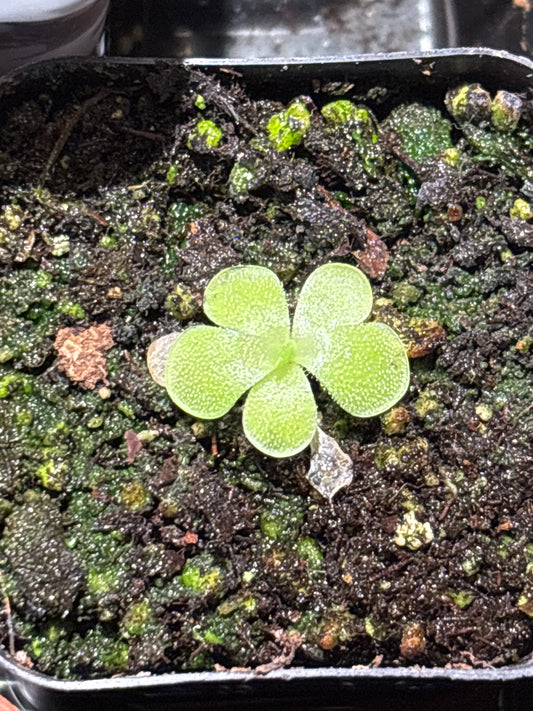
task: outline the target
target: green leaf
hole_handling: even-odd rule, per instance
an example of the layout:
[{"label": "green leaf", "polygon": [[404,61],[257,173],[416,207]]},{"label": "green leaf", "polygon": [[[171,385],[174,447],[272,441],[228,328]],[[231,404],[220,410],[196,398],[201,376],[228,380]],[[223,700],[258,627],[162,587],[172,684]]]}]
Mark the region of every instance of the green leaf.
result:
[{"label": "green leaf", "polygon": [[197,325],[184,330],[173,343],[167,358],[165,369],[165,383],[169,396],[183,411],[203,419],[215,419],[227,413],[242,394],[266,375],[275,367],[277,360],[277,353],[265,349],[262,340],[232,330],[202,325]]},{"label": "green leaf", "polygon": [[342,263],[328,263],[313,271],[304,284],[298,300],[293,323],[292,336],[296,342],[296,360],[307,366],[310,359],[320,358],[331,338],[330,333],[341,326],[350,326],[362,323],[370,314],[373,300],[371,286],[366,276],[358,268]]},{"label": "green leaf", "polygon": [[372,417],[390,409],[405,393],[410,383],[410,372],[406,349],[395,332],[387,325],[377,322],[370,322],[355,326],[339,327],[332,333],[325,352],[320,359],[310,359],[309,364],[302,363],[318,378],[321,384],[344,410],[357,417]]},{"label": "green leaf", "polygon": [[222,270],[211,279],[204,293],[204,312],[215,324],[250,334],[258,334],[274,329],[279,329],[279,339],[283,342],[288,338],[290,325],[288,308],[282,284],[273,271],[263,267],[251,265],[232,267]]},{"label": "green leaf", "polygon": [[243,412],[243,427],[245,435],[254,446],[262,452],[273,457],[289,457],[303,450],[310,442],[315,432],[317,424],[316,404],[309,382],[302,368],[294,363],[287,363],[277,369],[253,387],[247,397]]}]

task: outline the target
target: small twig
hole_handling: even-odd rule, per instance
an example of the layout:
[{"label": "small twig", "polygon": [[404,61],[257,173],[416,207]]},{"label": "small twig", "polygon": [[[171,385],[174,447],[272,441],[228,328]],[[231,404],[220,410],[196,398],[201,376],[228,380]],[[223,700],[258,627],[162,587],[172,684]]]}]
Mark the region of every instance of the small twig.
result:
[{"label": "small twig", "polygon": [[191,78],[197,82],[200,90],[210,102],[211,102],[220,110],[230,117],[237,124],[241,125],[254,135],[257,135],[257,130],[237,112],[233,99],[224,95],[220,84],[210,77],[196,70],[191,70]]},{"label": "small twig", "polygon": [[402,484],[402,485],[398,490],[392,497],[389,501],[389,505],[399,496],[403,489],[409,486],[409,483],[405,482],[407,483]]},{"label": "small twig", "polygon": [[389,566],[385,569],[379,573],[369,578],[369,582],[374,582],[386,576],[390,573],[395,573],[407,566],[411,562],[413,558],[409,557],[405,559]]},{"label": "small twig", "polygon": [[99,224],[104,227],[108,227],[109,223],[107,219],[98,213],[97,211],[89,209],[87,214],[91,217]]},{"label": "small twig", "polygon": [[59,157],[72,132],[76,125],[88,109],[99,102],[107,96],[110,92],[109,90],[104,90],[84,101],[67,122],[61,134],[57,140],[44,168],[41,173],[40,177],[39,184],[42,187],[52,168]]},{"label": "small twig", "polygon": [[144,138],[157,141],[162,143],[166,143],[166,139],[162,134],[154,132],[138,130],[125,126],[118,126],[117,129],[125,133]]},{"label": "small twig", "polygon": [[438,521],[443,521],[452,506],[455,502],[455,498],[451,498],[446,504],[444,508],[437,518]]},{"label": "small twig", "polygon": [[520,412],[517,418],[517,420],[521,420],[523,416],[529,412],[533,407],[533,402],[531,402],[527,407]]},{"label": "small twig", "polygon": [[402,149],[401,144],[401,140],[395,132],[391,130],[381,134],[381,139],[384,146],[395,156],[412,170],[419,178],[423,172],[421,164],[417,161],[409,157]]}]

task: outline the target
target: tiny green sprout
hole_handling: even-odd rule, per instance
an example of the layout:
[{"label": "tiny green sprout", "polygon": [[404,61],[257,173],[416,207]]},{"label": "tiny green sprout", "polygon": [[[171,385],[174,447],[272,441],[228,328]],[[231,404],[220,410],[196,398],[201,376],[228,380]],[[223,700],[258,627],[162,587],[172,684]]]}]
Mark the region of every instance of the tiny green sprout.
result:
[{"label": "tiny green sprout", "polygon": [[198,325],[187,328],[174,337],[164,365],[164,382],[154,368],[149,366],[157,381],[164,383],[171,398],[185,412],[202,419],[216,419],[227,413],[245,392],[249,391],[243,410],[243,427],[246,437],[259,451],[274,457],[290,457],[309,445],[317,429],[316,404],[306,372],[312,374],[343,409],[354,416],[365,418],[384,413],[406,393],[410,376],[406,350],[396,333],[384,323],[366,321],[372,309],[372,290],[367,278],[358,268],[342,263],[329,263],[315,270],[306,281],[301,291],[291,327],[288,306],[281,281],[271,270],[258,266],[238,266],[222,270],[208,283],[204,297],[204,312],[216,326]]},{"label": "tiny green sprout", "polygon": [[311,121],[310,112],[301,101],[295,101],[285,110],[272,116],[267,125],[267,132],[269,140],[273,143],[276,150],[280,152],[288,149],[299,144],[309,129]]},{"label": "tiny green sprout", "polygon": [[195,99],[194,106],[200,110],[205,110],[206,106],[205,100],[203,96],[204,95],[198,94]]},{"label": "tiny green sprout", "polygon": [[223,136],[222,130],[212,120],[202,119],[198,121],[194,130],[190,135],[188,141],[188,147],[191,148],[195,138],[201,140],[207,148],[216,148]]},{"label": "tiny green sprout", "polygon": [[509,212],[511,218],[516,219],[527,220],[533,217],[533,213],[530,204],[526,201],[518,197],[515,201]]},{"label": "tiny green sprout", "polygon": [[365,122],[369,123],[371,121],[369,113],[367,109],[358,107],[350,101],[345,99],[340,99],[327,104],[321,109],[321,113],[325,120],[338,126],[345,124],[351,121],[361,123]]}]

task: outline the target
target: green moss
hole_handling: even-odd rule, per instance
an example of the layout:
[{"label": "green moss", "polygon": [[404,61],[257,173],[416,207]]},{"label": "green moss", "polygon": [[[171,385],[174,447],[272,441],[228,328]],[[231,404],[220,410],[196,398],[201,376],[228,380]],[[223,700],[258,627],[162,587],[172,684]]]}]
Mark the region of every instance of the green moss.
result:
[{"label": "green moss", "polygon": [[58,304],[58,308],[61,314],[65,314],[69,316],[74,319],[80,320],[86,318],[86,313],[82,306],[78,303],[70,301],[63,301]]},{"label": "green moss", "polygon": [[65,255],[69,253],[70,249],[70,239],[69,235],[65,234],[58,234],[56,235],[45,235],[44,240],[50,247],[51,254],[55,257],[60,257]]},{"label": "green moss", "polygon": [[114,249],[118,247],[118,241],[116,237],[110,234],[106,234],[101,237],[99,241],[99,245],[104,248]]},{"label": "green moss", "polygon": [[198,625],[194,628],[193,637],[197,640],[212,645],[217,645],[222,646],[227,650],[234,648],[238,641],[238,637],[236,633],[234,617],[227,617],[216,614],[213,614],[204,625]]},{"label": "green moss", "polygon": [[529,586],[519,597],[516,605],[519,610],[530,617],[533,617],[533,591]]},{"label": "green moss", "polygon": [[186,563],[185,567],[181,575],[181,581],[184,586],[191,589],[195,592],[203,593],[212,591],[217,587],[220,581],[220,574],[217,569],[203,575],[198,567]]},{"label": "green moss", "polygon": [[[415,409],[419,417],[427,421],[429,415],[435,415],[435,413],[441,413],[441,406],[435,392],[429,387],[423,390],[422,390],[415,404]],[[436,418],[432,417],[433,421]]]},{"label": "green moss", "polygon": [[445,150],[442,155],[442,159],[444,163],[453,167],[459,166],[461,162],[462,154],[460,150],[455,147],[453,147]]},{"label": "green moss", "polygon": [[40,289],[45,289],[53,280],[53,275],[48,272],[41,269],[37,271],[35,281],[36,287]]},{"label": "green moss", "polygon": [[169,206],[167,213],[167,228],[170,235],[172,244],[178,242],[179,246],[183,246],[182,241],[189,231],[191,223],[206,213],[205,205],[201,203],[190,204],[183,201],[176,201]]},{"label": "green moss", "polygon": [[511,218],[525,220],[527,220],[533,217],[531,206],[528,202],[521,198],[515,200],[515,201],[509,212]]},{"label": "green moss", "polygon": [[222,131],[218,125],[211,120],[205,119],[200,119],[196,125],[188,140],[188,147],[192,148],[195,140],[199,140],[206,148],[214,148],[218,146],[223,136]]},{"label": "green moss", "polygon": [[267,125],[267,134],[270,141],[276,150],[281,152],[298,145],[303,139],[310,127],[311,121],[310,113],[305,104],[300,101],[295,101],[283,111],[271,117]]},{"label": "green moss", "polygon": [[389,436],[394,435],[403,434],[406,426],[409,421],[409,415],[406,409],[402,407],[396,407],[381,416],[383,431]]},{"label": "green moss", "polygon": [[511,548],[514,542],[513,536],[504,534],[504,535],[499,536],[496,542],[496,550],[498,555],[503,559],[507,559],[511,553]]},{"label": "green moss", "polygon": [[101,652],[101,663],[108,672],[115,671],[125,670],[128,668],[130,660],[129,648],[127,644],[116,641],[113,643],[109,643]]},{"label": "green moss", "polygon": [[261,532],[266,538],[279,541],[288,541],[297,537],[303,517],[303,512],[301,508],[301,502],[293,497],[288,498],[268,499],[264,502],[262,509],[260,523]]},{"label": "green moss", "polygon": [[473,151],[473,158],[475,162],[485,163],[489,165],[497,166],[507,174],[511,176],[516,176],[524,180],[533,181],[533,169],[530,164],[529,156],[533,143],[533,137],[526,130],[518,129],[512,133],[507,133],[486,129],[466,123],[462,128],[463,133]]},{"label": "green moss", "polygon": [[36,472],[36,475],[46,489],[54,491],[62,491],[67,480],[68,472],[66,462],[50,460],[38,468]]},{"label": "green moss", "polygon": [[178,175],[178,167],[174,164],[173,164],[168,168],[165,179],[167,185],[171,186],[175,183],[177,175]]},{"label": "green moss", "polygon": [[126,612],[122,620],[122,625],[125,631],[129,635],[134,635],[139,636],[147,633],[152,625],[153,621],[153,612],[148,600],[143,600],[131,606]]},{"label": "green moss", "polygon": [[121,489],[120,496],[122,502],[127,510],[132,511],[141,511],[152,504],[152,498],[150,493],[142,483],[135,481],[124,483]]},{"label": "green moss", "polygon": [[517,94],[505,91],[498,91],[491,105],[492,119],[492,123],[497,130],[505,132],[511,132],[516,129],[521,117],[524,103],[521,97]]},{"label": "green moss", "polygon": [[116,570],[107,568],[89,570],[87,574],[87,586],[89,591],[94,594],[109,593],[115,592],[119,590],[120,586]]},{"label": "green moss", "polygon": [[249,615],[254,615],[257,610],[257,604],[255,598],[251,595],[244,597],[235,597],[225,601],[218,606],[217,611],[222,615],[228,615],[241,610]]},{"label": "green moss", "polygon": [[202,94],[197,94],[194,103],[195,107],[199,109],[200,110],[205,110],[206,106],[206,103],[204,98]]},{"label": "green moss", "polygon": [[409,511],[403,516],[403,520],[399,523],[395,532],[394,541],[399,547],[406,547],[411,550],[416,551],[424,545],[431,543],[435,537],[431,526],[429,522],[423,522],[419,521],[415,511]]},{"label": "green moss", "polygon": [[234,164],[229,177],[230,189],[233,195],[246,195],[253,185],[254,179],[254,173],[244,165],[238,162]]},{"label": "green moss", "polygon": [[336,125],[342,125],[352,121],[360,123],[367,122],[371,122],[369,111],[365,108],[358,107],[349,100],[342,99],[328,103],[321,109],[321,113],[325,120]]},{"label": "green moss", "polygon": [[454,119],[462,123],[471,121],[476,122],[486,121],[490,118],[491,112],[491,99],[490,94],[477,83],[465,84],[448,92],[445,101],[446,107]]},{"label": "green moss", "polygon": [[195,593],[204,594],[213,594],[218,595],[224,588],[227,572],[227,566],[225,562],[218,562],[209,554],[201,554],[186,561],[185,565],[180,576],[180,582],[186,588]]},{"label": "green moss", "polygon": [[463,590],[457,591],[458,592],[448,588],[447,595],[459,608],[463,609],[468,607],[475,599],[475,595],[474,595],[468,591]]},{"label": "green moss", "polygon": [[312,538],[303,538],[298,540],[297,545],[297,550],[300,557],[306,561],[310,570],[317,570],[321,568],[323,560],[323,555],[317,542],[317,541]]},{"label": "green moss", "polygon": [[200,307],[198,301],[187,287],[181,284],[176,284],[173,290],[166,298],[164,304],[165,309],[169,312],[172,317],[180,321],[188,321],[198,314]]},{"label": "green moss", "polygon": [[417,302],[421,295],[421,291],[414,285],[410,284],[407,282],[401,282],[394,286],[392,294],[393,302],[397,308],[402,309]]},{"label": "green moss", "polygon": [[474,575],[480,570],[481,564],[481,556],[480,551],[471,550],[464,556],[461,562],[461,566],[467,577],[470,577]]},{"label": "green moss", "polygon": [[416,439],[408,441],[396,448],[393,444],[381,443],[376,447],[374,461],[376,466],[379,470],[390,471],[398,470],[407,473],[417,471],[427,454],[429,447],[428,441],[424,438],[418,436]]},{"label": "green moss", "polygon": [[32,378],[24,373],[16,372],[12,372],[3,376],[0,380],[0,398],[3,399],[8,397],[20,388],[24,394],[28,395],[33,392],[33,387]]},{"label": "green moss", "polygon": [[132,404],[127,401],[123,400],[118,402],[116,406],[118,410],[128,418],[134,421],[135,417],[135,413]]},{"label": "green moss", "polygon": [[377,641],[381,641],[386,638],[387,634],[387,630],[385,625],[381,622],[375,621],[373,617],[367,616],[364,620],[364,626],[366,634]]},{"label": "green moss", "polygon": [[440,155],[453,147],[451,139],[451,127],[449,121],[435,108],[416,103],[395,108],[384,123],[387,129],[391,129],[401,138],[403,151],[411,158],[418,161],[424,161],[436,155]]}]

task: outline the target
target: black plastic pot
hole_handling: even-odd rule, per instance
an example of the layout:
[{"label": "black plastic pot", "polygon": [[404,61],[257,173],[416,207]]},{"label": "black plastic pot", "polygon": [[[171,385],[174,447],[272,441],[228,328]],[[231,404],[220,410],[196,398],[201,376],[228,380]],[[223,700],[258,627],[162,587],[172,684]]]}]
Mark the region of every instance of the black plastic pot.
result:
[{"label": "black plastic pot", "polygon": [[[250,673],[221,672],[163,674],[158,676],[143,675],[76,682],[59,681],[19,667],[5,653],[0,656],[0,675],[5,678],[13,697],[27,709],[84,711],[109,708],[150,711],[225,709],[295,709],[365,710],[390,708],[400,711],[467,709],[471,711],[529,711],[533,706],[533,663],[529,662],[506,668],[470,670],[410,667],[285,669],[263,676]],[[386,86],[403,99],[442,102],[445,91],[465,80],[481,82],[487,89],[525,90],[532,85],[533,62],[494,50],[459,49],[412,56],[403,54],[356,56],[317,62],[294,60],[285,64],[262,60],[253,63],[209,60],[186,62],[187,67],[207,68],[214,73],[235,70],[245,78],[248,89],[253,95],[287,99],[299,93],[313,94],[317,80],[355,83],[360,91],[372,86]],[[164,69],[169,80],[169,91],[180,83],[169,79],[183,74],[183,63],[170,60],[74,60],[42,64],[6,78],[0,84],[0,121],[4,108],[31,97],[47,93],[59,100],[81,85],[98,89],[130,85],[134,82],[149,82]]]}]

